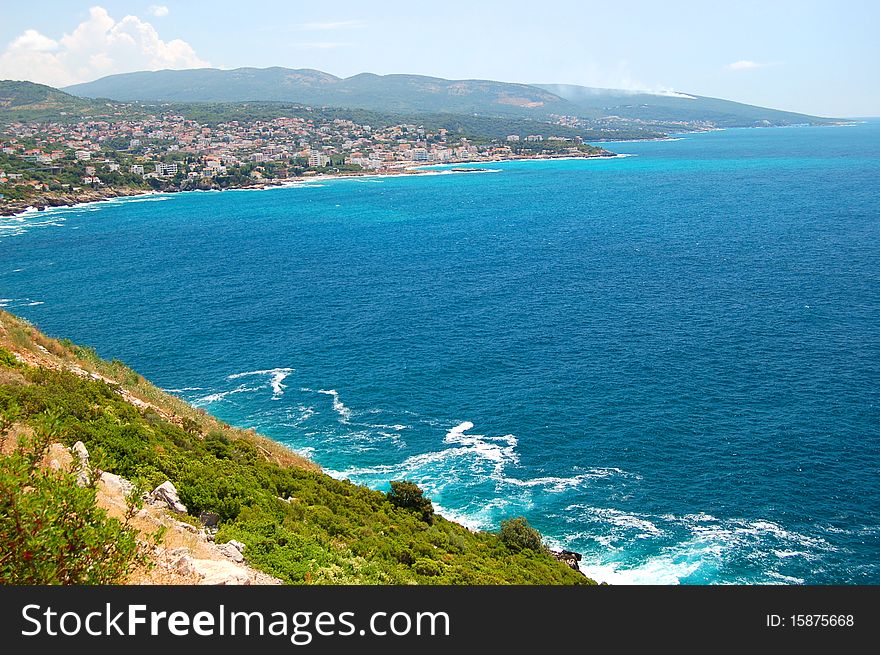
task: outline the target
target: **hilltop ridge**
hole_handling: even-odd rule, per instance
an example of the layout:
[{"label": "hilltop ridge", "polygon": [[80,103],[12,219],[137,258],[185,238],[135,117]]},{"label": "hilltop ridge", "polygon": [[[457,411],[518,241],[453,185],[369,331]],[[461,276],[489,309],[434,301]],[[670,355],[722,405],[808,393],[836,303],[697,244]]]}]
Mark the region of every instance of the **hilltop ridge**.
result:
[{"label": "hilltop ridge", "polygon": [[449,113],[548,120],[553,117],[566,116],[588,122],[599,120],[615,123],[679,124],[704,123],[719,127],[746,127],[770,125],[825,124],[835,120],[689,94],[664,94],[584,87],[566,84],[526,84],[484,80],[452,80],[421,75],[361,73],[344,79],[316,69],[262,68],[163,70],[117,74],[64,88],[66,92],[83,98],[108,98],[118,101],[161,102],[222,102],[277,101],[391,112]]}]

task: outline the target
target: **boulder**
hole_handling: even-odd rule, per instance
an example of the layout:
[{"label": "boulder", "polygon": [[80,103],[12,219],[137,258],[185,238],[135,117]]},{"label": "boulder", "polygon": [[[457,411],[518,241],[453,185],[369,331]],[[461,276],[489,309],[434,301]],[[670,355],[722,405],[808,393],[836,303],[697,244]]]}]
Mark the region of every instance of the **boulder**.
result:
[{"label": "boulder", "polygon": [[581,573],[578,563],[582,558],[582,554],[562,549],[561,551],[551,551],[551,554],[554,558],[570,567],[572,569]]},{"label": "boulder", "polygon": [[82,441],[77,441],[72,448],[72,453],[74,457],[73,464],[77,479],[77,483],[80,487],[90,485],[91,479],[91,472],[89,464],[89,454],[85,446]]},{"label": "boulder", "polygon": [[249,585],[251,581],[248,571],[232,562],[211,560],[192,559],[191,564],[193,571],[202,578],[199,585]]},{"label": "boulder", "polygon": [[154,489],[150,496],[155,500],[164,503],[175,512],[183,514],[187,513],[187,507],[181,502],[176,489],[171,481],[166,481]]},{"label": "boulder", "polygon": [[217,513],[204,511],[199,514],[199,519],[203,526],[207,528],[213,528],[217,526],[219,522],[219,516]]},{"label": "boulder", "polygon": [[229,542],[216,545],[218,550],[226,557],[235,562],[240,563],[244,561],[244,558],[241,551]]},{"label": "boulder", "polygon": [[182,575],[192,575],[196,573],[194,566],[194,559],[188,554],[183,554],[178,557],[172,559],[171,564],[171,568],[178,573]]},{"label": "boulder", "polygon": [[127,499],[134,489],[134,485],[129,481],[115,474],[104,472],[101,475],[101,481],[106,487],[108,492],[118,495],[123,499]]}]

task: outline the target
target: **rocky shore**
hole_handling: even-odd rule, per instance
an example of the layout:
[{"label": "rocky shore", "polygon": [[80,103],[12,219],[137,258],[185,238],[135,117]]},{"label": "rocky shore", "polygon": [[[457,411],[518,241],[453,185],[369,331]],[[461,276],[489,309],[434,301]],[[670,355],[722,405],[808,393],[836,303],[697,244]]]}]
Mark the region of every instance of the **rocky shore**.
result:
[{"label": "rocky shore", "polygon": [[84,203],[108,200],[117,197],[124,197],[148,193],[149,189],[130,187],[107,187],[98,189],[83,189],[72,192],[43,192],[25,199],[10,199],[6,198],[0,199],[0,216],[10,216],[22,213],[29,208],[34,208],[38,210],[43,210],[53,207],[70,206]]}]

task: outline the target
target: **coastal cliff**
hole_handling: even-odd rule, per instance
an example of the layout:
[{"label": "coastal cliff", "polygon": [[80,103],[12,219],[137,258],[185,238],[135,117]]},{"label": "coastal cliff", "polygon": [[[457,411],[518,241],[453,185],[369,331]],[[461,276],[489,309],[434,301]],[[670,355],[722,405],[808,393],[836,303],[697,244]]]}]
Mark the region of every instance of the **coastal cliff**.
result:
[{"label": "coastal cliff", "polygon": [[[552,554],[523,519],[516,519],[521,532],[538,538],[525,546],[501,533],[471,531],[434,513],[430,502],[414,484],[400,483],[386,494],[325,476],[317,465],[264,436],[232,427],[164,392],[118,361],[104,362],[93,350],[47,337],[27,322],[0,310],[0,488],[4,505],[0,520],[0,583],[266,584],[596,584],[578,571],[575,553]],[[41,512],[55,516],[58,526],[71,520],[72,531],[53,531],[36,517]],[[66,554],[80,538],[81,578]]]}]

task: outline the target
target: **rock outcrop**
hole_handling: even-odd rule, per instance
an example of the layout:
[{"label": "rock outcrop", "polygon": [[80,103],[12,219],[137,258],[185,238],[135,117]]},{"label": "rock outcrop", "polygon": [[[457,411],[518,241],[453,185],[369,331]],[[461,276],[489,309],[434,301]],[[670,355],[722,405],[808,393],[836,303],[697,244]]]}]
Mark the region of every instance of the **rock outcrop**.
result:
[{"label": "rock outcrop", "polygon": [[87,486],[91,481],[91,471],[89,463],[89,454],[85,446],[82,441],[77,441],[71,449],[74,459],[74,471],[77,477],[77,484],[80,486]]},{"label": "rock outcrop", "polygon": [[557,560],[565,564],[575,571],[581,572],[578,564],[582,558],[582,554],[571,551],[565,550],[558,551],[551,551],[551,555]]},{"label": "rock outcrop", "polygon": [[166,481],[154,489],[150,496],[154,500],[166,504],[172,510],[181,514],[187,514],[187,507],[181,502],[177,491],[174,485],[170,481]]}]

